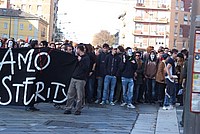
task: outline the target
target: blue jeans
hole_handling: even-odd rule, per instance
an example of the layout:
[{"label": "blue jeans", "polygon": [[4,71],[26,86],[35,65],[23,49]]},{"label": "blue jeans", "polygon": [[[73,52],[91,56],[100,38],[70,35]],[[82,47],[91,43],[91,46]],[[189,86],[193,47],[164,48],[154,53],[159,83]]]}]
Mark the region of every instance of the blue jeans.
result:
[{"label": "blue jeans", "polygon": [[167,96],[165,92],[164,106],[167,106],[175,104],[174,103],[175,96],[176,94],[176,90],[175,83],[171,82],[170,80],[166,79],[166,85],[167,91],[165,91],[169,94]]},{"label": "blue jeans", "polygon": [[153,102],[151,101],[155,101],[156,98],[155,97],[156,93],[155,88],[156,83],[155,79],[151,79],[147,78],[146,81],[146,88],[147,86],[146,90],[148,97],[148,101]]},{"label": "blue jeans", "polygon": [[90,103],[94,97],[94,91],[95,85],[94,87],[95,81],[95,76],[93,73],[88,79],[86,85],[86,89],[87,97],[86,95],[87,101],[88,102]]},{"label": "blue jeans", "polygon": [[97,80],[98,85],[97,88],[97,99],[100,100],[101,100],[102,96],[103,82],[103,77],[98,77]]},{"label": "blue jeans", "polygon": [[[103,96],[102,101],[104,101],[108,100],[108,94],[109,96],[109,101],[112,102],[113,100],[114,92],[116,84],[116,80],[117,82],[116,77],[117,76],[114,76],[106,75],[104,81],[104,85]],[[111,83],[111,87],[110,85]],[[110,91],[109,89],[110,87]],[[110,92],[110,96],[109,94]]]},{"label": "blue jeans", "polygon": [[133,78],[129,78],[121,77],[122,81],[123,95],[123,102],[127,103],[128,104],[132,103],[133,95],[134,83]]}]

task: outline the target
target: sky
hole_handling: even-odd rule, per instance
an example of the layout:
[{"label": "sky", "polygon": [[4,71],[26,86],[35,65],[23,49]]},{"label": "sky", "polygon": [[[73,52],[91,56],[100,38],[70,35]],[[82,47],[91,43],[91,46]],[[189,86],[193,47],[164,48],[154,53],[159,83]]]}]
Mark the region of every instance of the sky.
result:
[{"label": "sky", "polygon": [[123,0],[59,0],[58,7],[58,23],[62,23],[58,25],[62,30],[67,38],[74,40],[79,43],[81,42],[84,43],[91,43],[94,34],[100,32],[100,30],[107,30],[112,34],[116,33],[120,26],[119,24],[118,16],[123,13],[124,13],[124,6],[125,4],[121,1]]}]

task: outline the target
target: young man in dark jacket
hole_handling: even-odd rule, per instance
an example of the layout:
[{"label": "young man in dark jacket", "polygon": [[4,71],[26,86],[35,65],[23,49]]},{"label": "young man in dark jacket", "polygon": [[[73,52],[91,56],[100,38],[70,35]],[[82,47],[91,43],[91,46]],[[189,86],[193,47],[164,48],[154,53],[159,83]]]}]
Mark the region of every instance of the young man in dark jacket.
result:
[{"label": "young man in dark jacket", "polygon": [[101,102],[102,95],[103,83],[105,75],[105,61],[106,57],[109,53],[109,45],[107,44],[103,44],[103,48],[101,53],[98,55],[96,63],[96,71],[97,85],[98,83],[97,88],[97,94],[95,103],[97,104]]},{"label": "young man in dark jacket", "polygon": [[89,72],[90,60],[89,56],[87,54],[86,56],[85,47],[84,45],[81,45],[77,46],[78,63],[73,73],[68,90],[67,97],[68,95],[68,99],[66,105],[66,112],[65,110],[64,114],[71,114],[71,111],[74,105],[74,102],[76,98],[76,100],[75,115],[80,115],[81,113],[82,106],[83,102],[82,103],[85,89],[84,91],[87,77]]},{"label": "young man in dark jacket", "polygon": [[[104,81],[104,87],[102,101],[100,104],[102,105],[107,103],[109,100],[110,105],[116,105],[113,103],[114,89],[115,91],[116,81],[117,81],[116,76],[117,76],[120,62],[120,58],[117,54],[117,46],[114,46],[112,49],[112,50],[111,54],[107,55],[105,61],[105,68],[104,68],[106,73],[105,73],[106,75]],[[110,96],[109,94],[107,93],[110,93]],[[111,87],[110,85],[111,83]],[[107,96],[109,95],[109,97]]]},{"label": "young man in dark jacket", "polygon": [[133,96],[134,82],[133,78],[135,77],[135,73],[137,69],[137,63],[133,57],[132,49],[130,47],[126,48],[126,55],[123,55],[122,62],[121,60],[120,67],[121,77],[123,92],[123,103],[120,105],[123,106],[127,105],[127,108],[135,108],[135,107],[132,103]]}]

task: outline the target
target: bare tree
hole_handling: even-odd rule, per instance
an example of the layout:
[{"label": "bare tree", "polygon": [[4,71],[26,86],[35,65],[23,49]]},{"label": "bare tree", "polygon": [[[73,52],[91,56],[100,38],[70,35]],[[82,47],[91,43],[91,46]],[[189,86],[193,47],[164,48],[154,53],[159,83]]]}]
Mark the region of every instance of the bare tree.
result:
[{"label": "bare tree", "polygon": [[114,43],[115,45],[115,36],[110,34],[111,33],[106,30],[101,30],[100,32],[94,35],[92,44],[95,46],[101,46],[105,43],[109,44],[111,47]]}]

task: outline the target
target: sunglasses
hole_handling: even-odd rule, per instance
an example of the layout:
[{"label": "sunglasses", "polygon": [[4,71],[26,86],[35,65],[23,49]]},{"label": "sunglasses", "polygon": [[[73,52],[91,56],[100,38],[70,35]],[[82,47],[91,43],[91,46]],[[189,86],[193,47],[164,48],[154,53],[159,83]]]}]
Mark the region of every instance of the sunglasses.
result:
[{"label": "sunglasses", "polygon": [[137,56],[141,56],[139,55],[134,55]]}]

